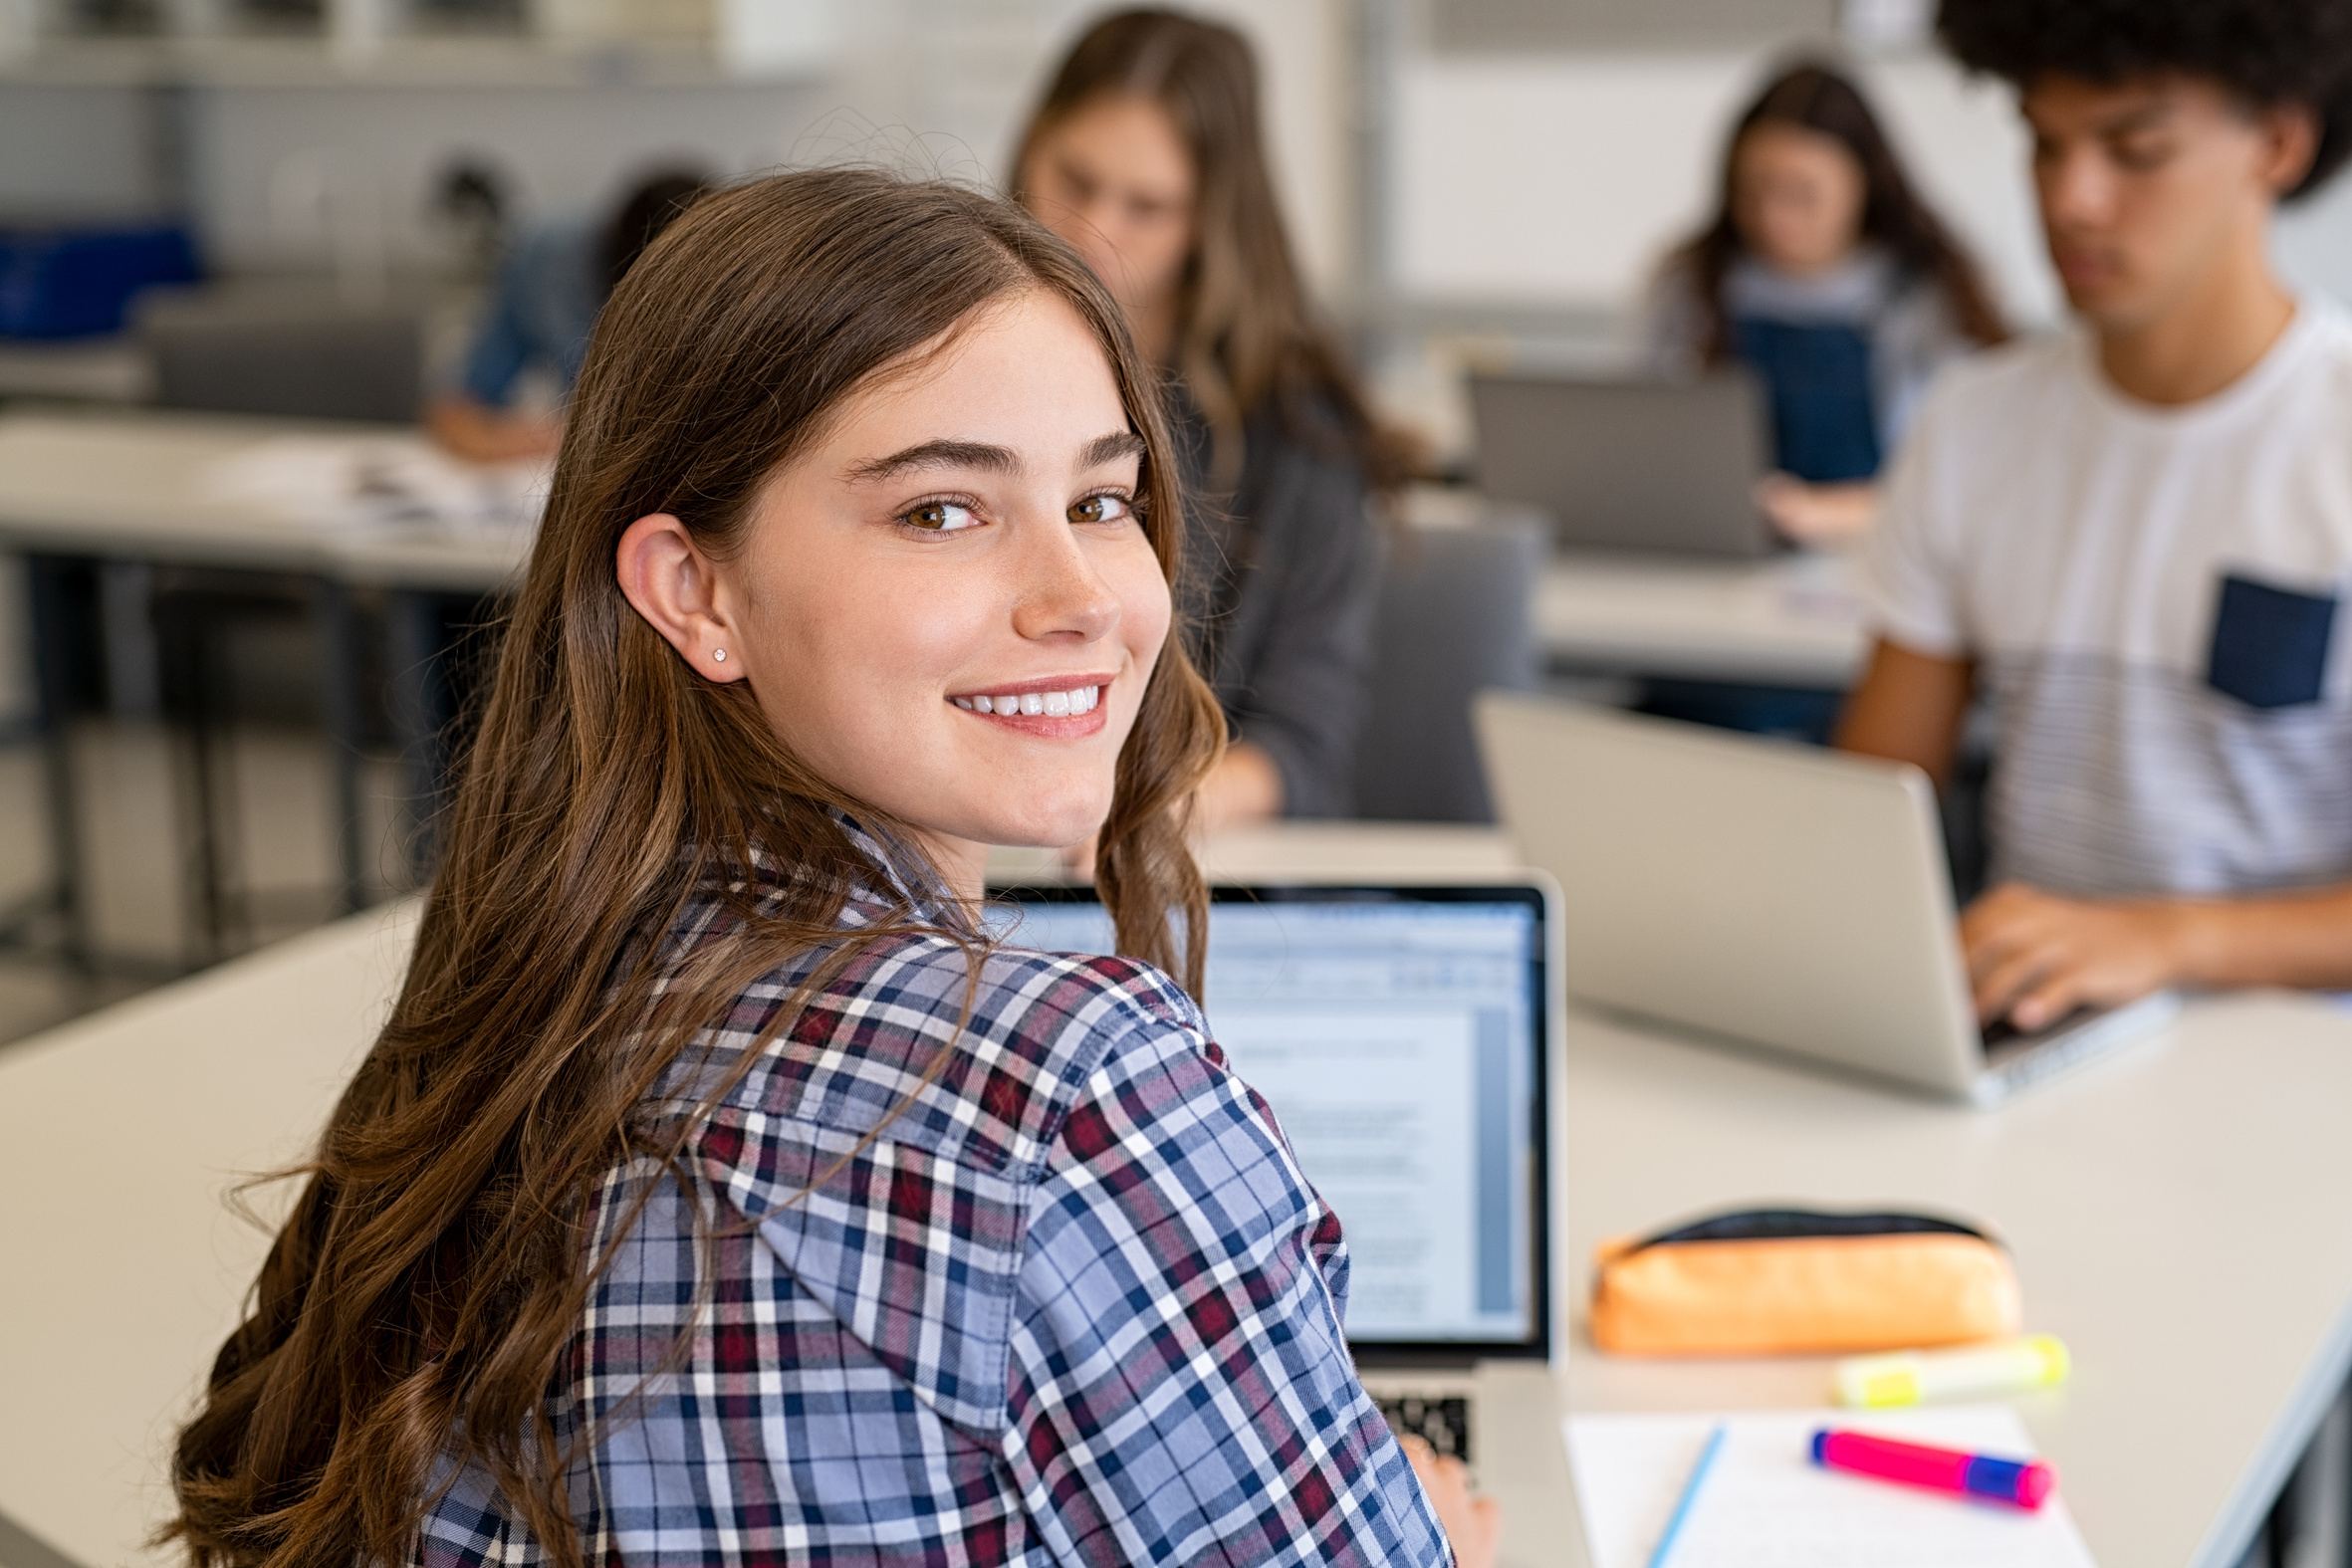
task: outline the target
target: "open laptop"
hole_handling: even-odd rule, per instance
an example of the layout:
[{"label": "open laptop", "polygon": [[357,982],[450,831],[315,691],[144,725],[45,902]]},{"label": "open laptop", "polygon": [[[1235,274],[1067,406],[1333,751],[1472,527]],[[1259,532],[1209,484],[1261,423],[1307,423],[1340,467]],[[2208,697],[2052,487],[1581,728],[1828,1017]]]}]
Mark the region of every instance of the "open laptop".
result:
[{"label": "open laptop", "polygon": [[1689,381],[1521,374],[1480,374],[1470,377],[1479,488],[1495,500],[1529,504],[1549,513],[1561,548],[1672,553],[1735,558],[1761,558],[1777,548],[1773,534],[1753,500],[1754,485],[1768,469],[1764,392],[1753,374],[1735,365]]},{"label": "open laptop", "polygon": [[[1224,886],[1213,889],[1204,1010],[1236,1071],[1271,1104],[1308,1179],[1341,1220],[1351,1253],[1347,1333],[1361,1373],[1392,1424],[1480,1466],[1488,1487],[1524,1469],[1543,1479],[1498,1494],[1531,1526],[1556,1512],[1567,1481],[1562,1457],[1554,1474],[1525,1456],[1562,1452],[1549,1360],[1558,1342],[1552,1272],[1552,1067],[1560,1018],[1556,889],[1539,872],[1472,880]],[[1110,920],[1086,887],[999,888],[993,919],[1012,945],[1061,952],[1111,952]]]},{"label": "open laptop", "polygon": [[2110,1010],[2085,1009],[2034,1035],[1975,1020],[1931,785],[1918,769],[1595,708],[1489,692],[1475,713],[1483,757],[1503,814],[1528,861],[1551,872],[1562,886],[1567,993],[1578,1000],[1945,1096],[1987,1105],[2154,1029],[2178,1009],[2170,993]]}]

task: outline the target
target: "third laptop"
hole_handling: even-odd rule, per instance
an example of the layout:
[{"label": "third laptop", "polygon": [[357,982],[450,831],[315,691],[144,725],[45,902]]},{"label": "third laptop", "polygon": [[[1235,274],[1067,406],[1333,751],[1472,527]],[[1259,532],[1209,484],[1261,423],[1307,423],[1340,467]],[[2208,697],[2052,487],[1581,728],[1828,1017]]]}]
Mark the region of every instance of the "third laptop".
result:
[{"label": "third laptop", "polygon": [[2036,1034],[1979,1026],[1973,1009],[1931,784],[1918,769],[1602,709],[1489,692],[1476,713],[1483,757],[1501,811],[1528,862],[1554,875],[1562,891],[1565,982],[1571,999],[1982,1105],[2154,1029],[2178,1009],[2169,992],[2111,1010],[2083,1010]]}]

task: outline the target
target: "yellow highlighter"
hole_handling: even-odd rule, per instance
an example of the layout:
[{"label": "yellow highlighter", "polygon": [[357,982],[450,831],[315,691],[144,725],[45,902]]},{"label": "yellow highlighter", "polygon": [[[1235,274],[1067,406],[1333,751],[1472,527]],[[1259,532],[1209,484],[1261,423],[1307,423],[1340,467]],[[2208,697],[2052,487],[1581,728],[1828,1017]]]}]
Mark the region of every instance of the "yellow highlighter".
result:
[{"label": "yellow highlighter", "polygon": [[1850,1358],[1836,1364],[1833,1383],[1839,1404],[1850,1407],[1882,1408],[1945,1400],[1989,1397],[2026,1392],[2063,1383],[2070,1369],[2069,1355],[2061,1340],[2046,1334],[1946,1351],[1906,1352]]}]

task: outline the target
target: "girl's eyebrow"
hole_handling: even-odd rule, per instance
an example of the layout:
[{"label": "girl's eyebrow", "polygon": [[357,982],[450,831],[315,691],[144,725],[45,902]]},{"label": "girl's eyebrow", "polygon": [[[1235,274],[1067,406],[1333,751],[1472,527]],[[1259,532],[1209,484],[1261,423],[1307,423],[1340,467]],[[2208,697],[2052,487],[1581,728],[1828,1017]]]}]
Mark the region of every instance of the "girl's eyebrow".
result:
[{"label": "girl's eyebrow", "polygon": [[986,443],[942,439],[920,443],[883,457],[850,466],[846,476],[851,482],[872,482],[914,471],[953,468],[975,469],[1002,474],[1018,473],[1021,465],[1017,455],[1007,447]]},{"label": "girl's eyebrow", "polygon": [[[1001,474],[1017,474],[1023,465],[1014,450],[997,444],[943,439],[916,444],[883,457],[852,465],[845,474],[851,483],[870,483],[917,471],[945,469],[972,469]],[[1094,438],[1080,449],[1078,467],[1090,469],[1145,454],[1144,440],[1133,431],[1121,431]]]},{"label": "girl's eyebrow", "polygon": [[1130,457],[1140,458],[1146,454],[1147,448],[1143,439],[1130,429],[1095,438],[1082,449],[1079,462],[1080,468],[1091,468],[1105,465]]}]

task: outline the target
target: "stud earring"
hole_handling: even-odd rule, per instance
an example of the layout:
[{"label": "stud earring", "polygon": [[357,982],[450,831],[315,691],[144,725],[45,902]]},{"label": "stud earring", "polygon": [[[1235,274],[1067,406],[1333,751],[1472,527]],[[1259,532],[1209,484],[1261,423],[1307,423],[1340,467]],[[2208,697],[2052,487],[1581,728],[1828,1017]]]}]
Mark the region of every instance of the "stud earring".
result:
[{"label": "stud earring", "polygon": [[727,657],[726,651],[722,648],[714,650],[713,656],[714,662],[718,662],[723,663]]}]

